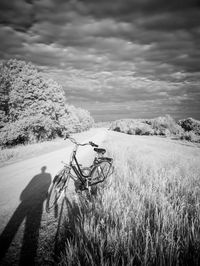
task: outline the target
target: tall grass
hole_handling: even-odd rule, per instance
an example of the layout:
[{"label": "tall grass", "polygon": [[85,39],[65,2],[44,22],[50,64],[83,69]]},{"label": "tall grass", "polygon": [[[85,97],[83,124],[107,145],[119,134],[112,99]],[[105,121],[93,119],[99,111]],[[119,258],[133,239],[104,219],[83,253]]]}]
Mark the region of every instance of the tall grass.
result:
[{"label": "tall grass", "polygon": [[80,200],[76,201],[66,200],[68,210],[59,244],[59,265],[199,265],[200,261],[200,166],[196,151],[181,156],[180,151],[185,149],[180,145],[180,150],[164,153],[162,157],[156,156],[144,147],[138,147],[135,151],[130,143],[118,140],[118,146],[113,147],[111,141],[107,143],[111,155],[114,159],[115,165],[115,172],[99,192],[96,198],[91,201]]}]

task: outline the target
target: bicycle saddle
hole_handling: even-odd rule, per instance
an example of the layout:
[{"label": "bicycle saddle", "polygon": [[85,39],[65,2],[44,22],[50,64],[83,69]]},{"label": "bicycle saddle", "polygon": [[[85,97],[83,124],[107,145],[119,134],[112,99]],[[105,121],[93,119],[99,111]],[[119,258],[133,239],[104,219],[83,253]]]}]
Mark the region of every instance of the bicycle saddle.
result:
[{"label": "bicycle saddle", "polygon": [[104,154],[106,151],[105,149],[99,148],[94,148],[94,151],[98,153]]},{"label": "bicycle saddle", "polygon": [[113,160],[112,158],[106,157],[102,157],[98,158],[101,160],[101,158],[104,162],[105,160],[111,163]]}]

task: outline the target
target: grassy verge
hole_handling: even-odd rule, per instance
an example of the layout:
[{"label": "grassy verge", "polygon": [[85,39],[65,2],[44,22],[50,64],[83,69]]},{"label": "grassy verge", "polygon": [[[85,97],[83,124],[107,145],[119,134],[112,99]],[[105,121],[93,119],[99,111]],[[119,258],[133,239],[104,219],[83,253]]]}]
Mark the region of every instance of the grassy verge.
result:
[{"label": "grassy verge", "polygon": [[200,261],[200,181],[199,177],[200,169],[200,148],[188,147],[162,139],[143,137],[134,137],[112,132],[106,145],[115,163],[115,172],[93,202],[78,201],[70,202],[66,199],[68,210],[61,236],[59,245],[58,260],[61,265],[199,265]]}]

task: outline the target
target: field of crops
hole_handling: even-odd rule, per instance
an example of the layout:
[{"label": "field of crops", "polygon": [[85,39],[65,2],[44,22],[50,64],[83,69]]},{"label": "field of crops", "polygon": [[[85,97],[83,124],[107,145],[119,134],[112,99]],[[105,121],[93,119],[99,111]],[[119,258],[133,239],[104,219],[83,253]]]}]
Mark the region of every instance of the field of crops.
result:
[{"label": "field of crops", "polygon": [[101,189],[97,198],[90,202],[84,200],[71,202],[66,199],[68,210],[58,245],[59,249],[58,258],[61,265],[199,265],[200,261],[200,153],[199,147],[185,142],[180,143],[166,138],[141,136],[131,136],[120,133],[111,132],[105,144],[110,156],[114,157],[115,172]]}]

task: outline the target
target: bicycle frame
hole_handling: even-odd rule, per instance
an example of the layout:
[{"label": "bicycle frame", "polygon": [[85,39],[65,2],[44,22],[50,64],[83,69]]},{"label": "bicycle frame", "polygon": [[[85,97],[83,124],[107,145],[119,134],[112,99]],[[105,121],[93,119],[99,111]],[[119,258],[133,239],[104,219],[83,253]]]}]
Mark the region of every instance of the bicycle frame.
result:
[{"label": "bicycle frame", "polygon": [[[66,135],[65,139],[69,138],[71,142],[75,144],[75,146],[71,154],[69,164],[64,163],[64,167],[60,171],[54,178],[48,191],[46,203],[46,211],[49,212],[51,208],[56,205],[62,193],[62,192],[66,193],[66,189],[71,178],[74,182],[75,192],[80,192],[84,190],[88,190],[91,194],[91,187],[96,185],[102,182],[106,179],[111,168],[113,159],[112,158],[104,157],[103,154],[107,151],[104,149],[94,149],[97,153],[91,166],[82,168],[77,159],[76,154],[79,146],[89,145],[93,147],[98,147],[98,145],[90,141],[89,143],[81,144],[76,142],[76,140]],[[104,169],[109,165],[109,169],[106,169],[107,173],[104,173]],[[89,173],[84,173],[85,170],[89,170]],[[75,173],[70,173],[72,169]],[[109,164],[101,164],[106,162]],[[93,188],[96,190],[96,187]]]},{"label": "bicycle frame", "polygon": [[[93,169],[94,169],[101,163],[103,158],[103,154],[99,153],[98,154],[94,159],[93,164],[89,167],[83,168],[85,169],[89,169],[89,174],[87,175],[84,174],[77,159],[76,154],[79,146],[87,146],[85,145],[97,146],[97,145],[91,142],[83,144],[77,143],[75,139],[71,138],[69,138],[71,142],[75,144],[75,146],[71,154],[70,159],[69,165],[66,165],[66,166],[69,170],[69,172],[68,172],[71,178],[75,181],[77,180],[77,178],[81,181],[82,185],[84,185],[88,183],[89,179],[91,176]],[[71,169],[74,171],[75,175],[75,176],[71,173]],[[92,143],[93,145],[90,144]],[[101,182],[96,182],[99,183]]]},{"label": "bicycle frame", "polygon": [[[78,162],[76,155],[77,151],[79,146],[84,146],[84,144],[78,145],[80,144],[75,143],[75,146],[72,152],[69,165],[70,167],[70,172],[71,170],[72,168],[74,172],[78,178],[82,183],[83,184],[85,184],[85,179],[91,176],[89,175],[84,175],[83,171],[82,171],[79,163]],[[70,173],[70,175],[74,180],[74,176]],[[91,169],[92,171],[92,168]]]}]

